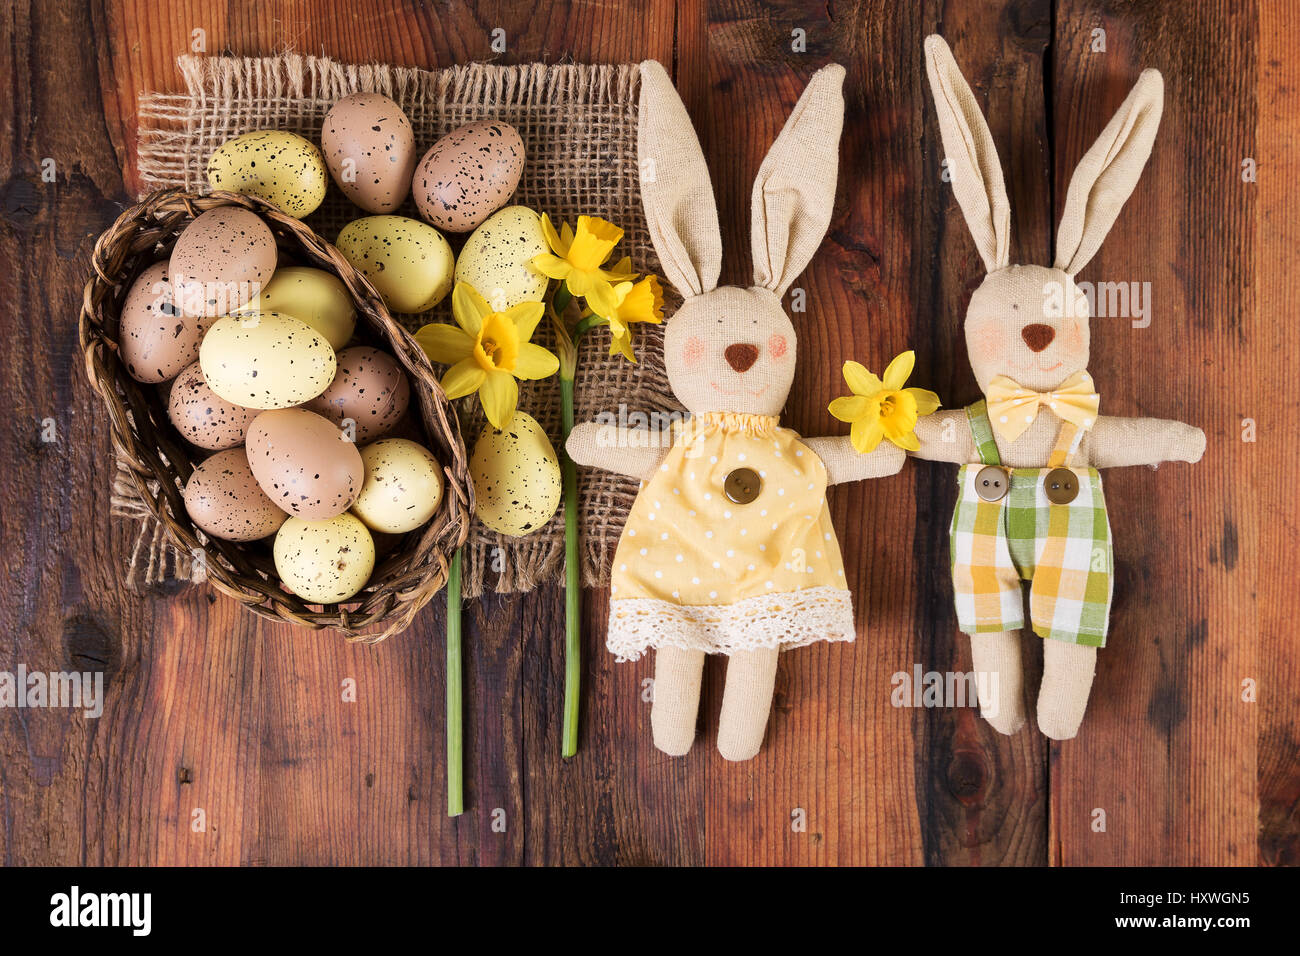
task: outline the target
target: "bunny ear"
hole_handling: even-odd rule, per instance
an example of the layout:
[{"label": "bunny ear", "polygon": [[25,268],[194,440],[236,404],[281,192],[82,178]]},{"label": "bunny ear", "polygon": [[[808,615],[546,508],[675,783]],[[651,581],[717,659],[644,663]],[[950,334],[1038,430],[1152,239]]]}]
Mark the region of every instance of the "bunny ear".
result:
[{"label": "bunny ear", "polygon": [[654,60],[642,61],[638,135],[642,198],[649,232],[666,278],[684,296],[698,295],[716,288],[721,264],[721,238],[715,200],[705,159],[688,113],[664,67]]},{"label": "bunny ear", "polygon": [[930,35],[924,42],[927,71],[954,192],[988,273],[1009,266],[1010,228],[1010,209],[1001,167],[987,123],[975,98],[945,41],[939,35]]},{"label": "bunny ear", "polygon": [[760,168],[753,188],[751,237],[755,285],[772,290],[780,297],[807,265],[821,243],[831,219],[837,182],[839,143],[843,122],[844,104],[842,88],[845,69],[833,63],[819,70],[812,78]]},{"label": "bunny ear", "polygon": [[1074,276],[1092,259],[1135,186],[1150,154],[1163,109],[1163,78],[1157,70],[1149,69],[1143,72],[1125,101],[1097,140],[1080,161],[1068,187],[1064,210],[1057,237],[1056,267]]}]

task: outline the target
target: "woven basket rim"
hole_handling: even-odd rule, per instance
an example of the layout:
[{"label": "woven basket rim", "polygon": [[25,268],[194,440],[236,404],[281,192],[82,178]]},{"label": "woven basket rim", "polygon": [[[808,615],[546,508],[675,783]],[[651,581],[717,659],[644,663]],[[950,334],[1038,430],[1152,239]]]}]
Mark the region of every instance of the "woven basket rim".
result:
[{"label": "woven basket rim", "polygon": [[[87,379],[106,407],[114,449],[146,507],[179,551],[203,558],[207,581],[261,617],[314,629],[334,628],[351,641],[375,643],[406,629],[420,609],[446,584],[450,558],[467,539],[474,499],[468,459],[457,416],[442,391],[432,365],[411,335],[393,318],[375,287],[330,244],[305,224],[256,197],[218,191],[201,195],[173,187],[156,191],[124,211],[96,241],[78,323],[79,343]],[[357,308],[358,322],[396,358],[412,381],[411,415],[417,412],[427,446],[442,463],[445,491],[437,513],[422,529],[407,534],[393,551],[378,560],[370,583],[347,605],[317,606],[283,589],[263,542],[238,543],[207,537],[192,523],[180,493],[197,460],[209,454],[188,445],[171,426],[155,387],[138,382],[127,373],[115,337],[121,302],[132,281],[200,213],[223,206],[239,206],[259,214],[272,229],[278,245],[313,266],[335,274],[343,281]]]}]

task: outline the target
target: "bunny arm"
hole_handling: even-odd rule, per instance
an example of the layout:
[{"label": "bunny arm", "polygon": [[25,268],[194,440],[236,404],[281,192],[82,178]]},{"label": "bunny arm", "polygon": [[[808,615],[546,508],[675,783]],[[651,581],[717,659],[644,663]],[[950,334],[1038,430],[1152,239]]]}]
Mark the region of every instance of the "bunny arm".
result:
[{"label": "bunny arm", "polygon": [[565,446],[566,452],[574,462],[585,467],[593,467],[641,479],[648,479],[658,467],[671,448],[666,445],[661,447],[655,444],[656,434],[647,429],[631,429],[616,425],[590,422],[576,425],[571,431]]},{"label": "bunny arm", "polygon": [[856,451],[847,435],[801,439],[822,461],[826,467],[828,484],[832,485],[890,476],[900,472],[906,457],[905,451],[889,442],[883,440],[873,451],[864,454]]},{"label": "bunny arm", "polygon": [[1174,420],[1104,416],[1099,416],[1088,437],[1088,456],[1093,466],[1099,468],[1157,464],[1168,461],[1178,461],[1192,463],[1199,461],[1206,449],[1206,437],[1202,429]]},{"label": "bunny arm", "polygon": [[917,419],[915,433],[921,447],[909,454],[921,459],[962,464],[978,460],[978,455],[965,419],[965,413],[960,409],[941,409]]}]

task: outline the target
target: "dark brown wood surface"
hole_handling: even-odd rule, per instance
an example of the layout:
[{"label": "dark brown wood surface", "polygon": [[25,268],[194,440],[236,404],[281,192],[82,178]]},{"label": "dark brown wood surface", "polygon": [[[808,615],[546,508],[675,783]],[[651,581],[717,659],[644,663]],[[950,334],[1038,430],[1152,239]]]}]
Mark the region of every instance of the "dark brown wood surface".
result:
[{"label": "dark brown wood surface", "polygon": [[[105,669],[109,703],[99,721],[57,710],[0,710],[0,863],[31,864],[558,863],[1235,864],[1300,862],[1300,721],[1293,477],[1300,469],[1294,304],[1300,295],[1297,18],[1277,3],[1046,0],[928,3],[565,2],[241,4],[17,0],[0,17],[0,73],[10,101],[0,117],[0,425],[4,459],[0,474],[0,669]],[[1108,473],[1118,572],[1114,620],[1080,738],[1051,745],[1032,727],[1002,738],[967,708],[894,708],[892,674],[970,669],[969,644],[956,631],[946,573],[952,469],[913,461],[895,478],[834,489],[831,501],[862,628],[856,646],[817,646],[783,656],[767,745],[752,763],[726,765],[713,749],[726,662],[709,663],[697,747],[676,761],[652,749],[643,689],[651,663],[616,665],[602,648],[605,594],[588,594],[582,751],[559,760],[563,600],[557,588],[467,607],[467,814],[444,817],[442,613],[436,600],[408,633],[373,648],[260,622],[202,587],[134,595],[122,585],[132,529],[109,516],[110,440],[75,355],[75,317],[94,239],[134,193],[136,93],[181,86],[174,60],[201,29],[209,53],[265,54],[288,48],[347,60],[442,66],[473,59],[623,61],[654,57],[669,65],[700,132],[721,206],[727,282],[748,280],[749,190],[758,165],[812,69],[832,59],[846,64],[848,104],[836,214],[826,243],[803,279],[798,382],[785,421],[807,435],[841,429],[825,410],[850,356],[877,370],[905,347],[919,352],[914,383],[934,387],[953,408],[975,399],[960,319],[983,270],[939,167],[941,154],[921,56],[921,38],[938,29],[947,37],[987,112],[1008,179],[1018,259],[1046,261],[1071,171],[1145,65],[1165,72],[1166,108],[1150,165],[1105,246],[1080,279],[1151,281],[1154,317],[1146,329],[1113,318],[1094,322],[1092,368],[1110,413],[1183,418],[1210,436],[1202,463]],[[1031,714],[1040,648],[1025,640]],[[509,51],[494,56],[489,33],[504,28]],[[791,50],[793,30],[805,30],[807,52]]]}]

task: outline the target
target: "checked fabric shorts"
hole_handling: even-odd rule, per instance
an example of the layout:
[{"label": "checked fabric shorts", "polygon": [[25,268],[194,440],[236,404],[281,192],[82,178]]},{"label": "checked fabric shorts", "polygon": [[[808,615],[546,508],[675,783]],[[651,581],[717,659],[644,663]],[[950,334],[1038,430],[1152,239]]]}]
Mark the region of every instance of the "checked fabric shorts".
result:
[{"label": "checked fabric shorts", "polygon": [[969,634],[1018,630],[1024,626],[1022,580],[1030,583],[1030,618],[1034,632],[1041,637],[1098,647],[1104,647],[1113,588],[1111,538],[1100,477],[1095,468],[1071,468],[1079,479],[1079,495],[1068,505],[1052,504],[1045,495],[1044,478],[1050,469],[1010,469],[1010,492],[999,501],[983,501],[975,491],[975,477],[984,466],[970,463],[959,470],[959,495],[950,530],[954,594],[960,630]]},{"label": "checked fabric shorts", "polygon": [[[963,464],[958,473],[959,491],[950,531],[953,584],[959,628],[969,634],[1020,630],[1024,626],[1022,580],[1030,583],[1030,618],[1034,632],[1041,637],[1094,647],[1104,647],[1113,590],[1113,561],[1111,537],[1100,475],[1096,469],[1070,467],[1075,427],[1063,424],[1048,468],[1001,468],[1009,482],[1007,493],[997,501],[984,500],[976,490],[976,478],[985,467],[1002,467],[984,400],[967,408],[968,423],[982,464]],[[1053,469],[1068,468],[1077,478],[1078,494],[1065,505],[1049,500],[1044,481]]]}]

